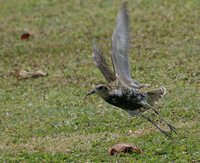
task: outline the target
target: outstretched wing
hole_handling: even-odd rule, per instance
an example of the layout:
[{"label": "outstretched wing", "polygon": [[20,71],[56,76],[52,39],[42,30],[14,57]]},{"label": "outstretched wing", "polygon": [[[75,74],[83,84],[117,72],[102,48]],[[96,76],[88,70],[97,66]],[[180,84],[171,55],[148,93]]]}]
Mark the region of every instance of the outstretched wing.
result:
[{"label": "outstretched wing", "polygon": [[93,41],[93,56],[95,65],[96,65],[104,76],[107,81],[110,82],[115,80],[116,78],[114,72],[112,71],[111,70],[106,62],[106,61],[101,51],[95,43],[95,41]]},{"label": "outstretched wing", "polygon": [[123,5],[120,10],[117,17],[116,26],[114,30],[114,32],[112,36],[112,59],[113,65],[116,75],[116,76],[125,86],[133,88],[139,88],[140,86],[139,82],[136,82],[138,81],[132,79],[130,73],[129,69],[128,54],[130,38],[129,27],[129,23],[127,10],[126,3],[123,3]]}]

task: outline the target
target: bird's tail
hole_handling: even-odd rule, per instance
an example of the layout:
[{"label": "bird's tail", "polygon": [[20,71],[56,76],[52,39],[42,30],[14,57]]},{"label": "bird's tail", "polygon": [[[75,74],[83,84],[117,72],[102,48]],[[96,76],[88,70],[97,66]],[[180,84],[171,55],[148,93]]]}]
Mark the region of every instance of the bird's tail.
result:
[{"label": "bird's tail", "polygon": [[161,87],[161,88],[156,89],[152,91],[147,92],[147,100],[146,98],[147,103],[151,106],[153,106],[155,103],[157,101],[166,94],[166,88],[165,87]]}]

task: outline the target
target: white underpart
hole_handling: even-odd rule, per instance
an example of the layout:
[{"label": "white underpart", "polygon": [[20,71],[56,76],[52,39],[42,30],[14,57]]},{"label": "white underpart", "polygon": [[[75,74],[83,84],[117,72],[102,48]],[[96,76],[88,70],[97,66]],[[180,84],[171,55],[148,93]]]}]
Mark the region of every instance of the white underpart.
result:
[{"label": "white underpart", "polygon": [[146,100],[142,100],[141,102],[140,100],[140,104],[143,106],[146,106],[147,105],[147,101]]},{"label": "white underpart", "polygon": [[122,97],[122,89],[118,89],[120,90],[114,90],[110,92],[110,95],[116,95],[120,97],[121,95]]}]

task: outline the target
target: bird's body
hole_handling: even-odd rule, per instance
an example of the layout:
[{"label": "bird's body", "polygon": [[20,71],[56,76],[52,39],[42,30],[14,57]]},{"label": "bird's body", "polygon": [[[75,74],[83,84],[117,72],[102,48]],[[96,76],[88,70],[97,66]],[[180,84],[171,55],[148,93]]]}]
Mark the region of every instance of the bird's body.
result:
[{"label": "bird's body", "polygon": [[152,91],[143,91],[140,89],[149,85],[147,84],[141,84],[137,81],[133,79],[130,74],[129,68],[128,57],[128,51],[130,39],[128,17],[127,9],[125,3],[124,3],[118,14],[117,19],[116,26],[113,33],[112,40],[112,60],[114,72],[109,68],[103,55],[101,51],[94,42],[93,45],[93,55],[95,64],[99,69],[102,73],[107,81],[107,84],[101,84],[97,86],[87,95],[94,94],[94,93],[98,95],[110,104],[120,108],[128,112],[131,116],[135,115],[139,115],[146,119],[156,126],[161,132],[168,136],[170,135],[161,129],[150,119],[142,114],[145,110],[151,109],[164,120],[171,130],[175,132],[175,128],[171,125],[162,117],[158,111],[153,108],[154,104],[165,94],[166,90],[164,87],[159,88]]},{"label": "bird's body", "polygon": [[155,103],[159,98],[165,94],[165,88],[162,87],[153,91],[149,92],[144,92],[138,89],[130,88],[126,87],[123,83],[118,80],[114,80],[116,81],[110,82],[104,85],[100,85],[100,89],[101,87],[105,87],[105,91],[102,93],[100,90],[99,96],[104,99],[104,100],[110,104],[120,108],[126,111],[131,115],[136,115],[149,109],[149,108],[146,104],[148,103],[153,105],[154,101]]},{"label": "bird's body", "polygon": [[102,97],[105,101],[112,105],[116,106],[123,109],[127,111],[135,111],[141,108],[142,106],[142,104],[140,104],[140,101],[145,100],[146,95],[147,94],[139,91],[140,90],[135,89],[131,89],[126,87],[119,81],[116,81],[106,84],[109,89],[108,92],[109,93],[105,96],[104,94]]}]

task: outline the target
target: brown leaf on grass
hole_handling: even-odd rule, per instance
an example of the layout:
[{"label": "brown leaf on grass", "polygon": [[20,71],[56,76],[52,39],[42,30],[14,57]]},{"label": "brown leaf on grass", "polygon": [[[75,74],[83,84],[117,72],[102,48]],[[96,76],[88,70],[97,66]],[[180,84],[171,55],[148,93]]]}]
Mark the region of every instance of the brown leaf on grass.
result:
[{"label": "brown leaf on grass", "polygon": [[119,153],[123,153],[121,152],[126,153],[132,153],[130,152],[139,153],[137,154],[143,153],[142,149],[141,149],[138,147],[131,144],[123,143],[119,143],[114,145],[109,149],[109,154],[112,155],[118,154]]},{"label": "brown leaf on grass", "polygon": [[21,36],[21,40],[28,40],[30,38],[31,34],[27,32],[23,33]]},{"label": "brown leaf on grass", "polygon": [[48,75],[49,74],[40,70],[34,71],[19,70],[17,70],[15,74],[16,78],[17,76],[17,79],[21,80],[22,79],[34,78],[43,77]]}]

